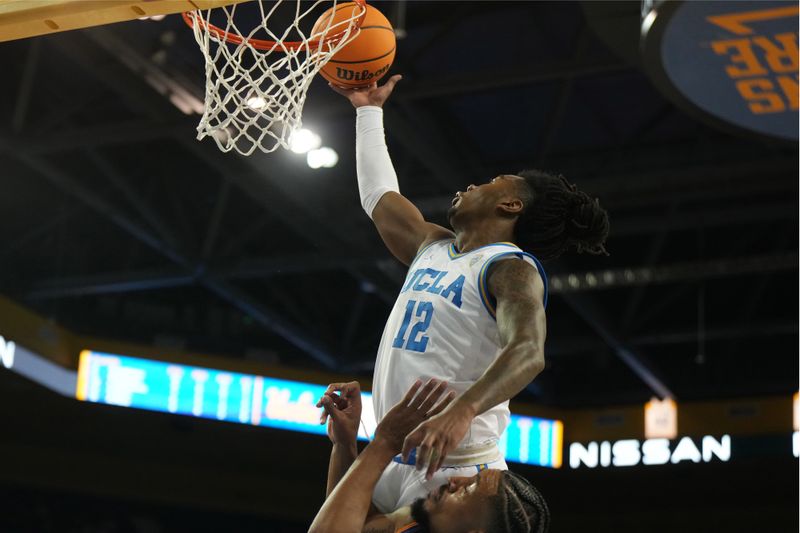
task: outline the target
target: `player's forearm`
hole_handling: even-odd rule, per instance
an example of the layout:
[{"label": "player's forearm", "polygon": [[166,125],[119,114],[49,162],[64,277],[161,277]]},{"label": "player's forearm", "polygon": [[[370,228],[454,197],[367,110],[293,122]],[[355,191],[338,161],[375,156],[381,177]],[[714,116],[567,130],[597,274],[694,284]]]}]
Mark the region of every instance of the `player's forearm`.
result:
[{"label": "player's forearm", "polygon": [[542,344],[533,340],[521,340],[507,345],[494,362],[474,384],[457,399],[456,403],[476,416],[501,403],[513,397],[532,381],[544,368],[544,352]]},{"label": "player's forearm", "polygon": [[398,180],[386,145],[383,124],[383,110],[376,106],[362,106],[357,109],[356,130],[356,165],[358,185],[362,206],[371,219],[374,210],[383,195],[390,191],[399,192]]},{"label": "player's forearm", "polygon": [[333,444],[329,465],[326,494],[326,498],[330,495],[336,486],[356,459],[358,455],[357,446],[355,442],[351,444]]},{"label": "player's forearm", "polygon": [[504,347],[499,355],[472,387],[466,391],[461,399],[467,411],[471,410],[477,415],[513,397],[535,378],[544,369],[544,344],[546,336],[546,321],[543,307],[544,287],[541,278],[534,268],[522,261],[510,260],[497,263],[489,280],[490,291],[497,300],[496,316],[500,339]]},{"label": "player's forearm", "polygon": [[383,471],[398,451],[377,438],[369,444],[359,456],[327,499],[316,516],[310,528],[308,533],[357,533],[361,532],[369,511],[373,491]]}]

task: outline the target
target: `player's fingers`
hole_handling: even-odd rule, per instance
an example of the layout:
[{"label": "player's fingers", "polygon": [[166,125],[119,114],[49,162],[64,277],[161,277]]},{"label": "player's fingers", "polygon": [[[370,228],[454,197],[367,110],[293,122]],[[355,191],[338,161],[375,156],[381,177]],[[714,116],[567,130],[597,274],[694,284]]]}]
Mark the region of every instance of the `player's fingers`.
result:
[{"label": "player's fingers", "polygon": [[397,74],[393,76],[386,82],[384,86],[388,89],[389,93],[393,91],[396,84],[402,79],[402,75]]},{"label": "player's fingers", "polygon": [[349,383],[342,382],[338,382],[336,383],[330,383],[323,394],[326,395],[329,393],[332,393],[338,391],[342,391],[348,384]]},{"label": "player's fingers", "polygon": [[346,399],[335,393],[331,392],[330,393],[326,393],[326,397],[330,399],[336,407],[340,409],[344,409],[348,407],[349,403]]},{"label": "player's fingers", "polygon": [[441,469],[442,465],[444,461],[446,453],[445,455],[443,452],[443,455],[437,462],[433,469],[433,473],[434,473],[440,469]]},{"label": "player's fingers", "polygon": [[329,82],[328,84],[331,89],[335,92],[344,96],[348,95],[347,91]]},{"label": "player's fingers", "polygon": [[320,398],[316,405],[316,407],[321,407],[323,398],[325,398],[328,394],[338,390],[340,385],[344,385],[341,383],[332,383],[327,386],[327,387],[323,394]]},{"label": "player's fingers", "polygon": [[422,383],[418,378],[412,385],[404,397],[402,401],[402,405],[408,405],[416,393],[422,385]]},{"label": "player's fingers", "polygon": [[343,96],[348,97],[353,91],[353,89],[344,88],[337,86],[332,83],[329,82],[329,87],[335,92]]},{"label": "player's fingers", "polygon": [[332,392],[341,390],[341,389],[347,385],[347,383],[343,382],[337,382],[333,383],[330,383],[327,387],[325,392]]},{"label": "player's fingers", "polygon": [[408,405],[413,409],[419,409],[424,402],[427,397],[433,392],[440,383],[440,381],[434,378],[430,378],[424,386]]},{"label": "player's fingers", "polygon": [[426,416],[429,418],[435,416],[441,412],[455,399],[456,395],[456,391],[449,391],[445,397],[434,407],[428,411]]},{"label": "player's fingers", "polygon": [[360,386],[359,382],[355,381],[351,381],[343,385],[340,390],[341,394],[346,398],[360,397]]},{"label": "player's fingers", "polygon": [[451,449],[451,448],[446,441],[442,446],[440,452],[441,455],[439,459],[433,469],[433,474],[440,469],[447,455]]},{"label": "player's fingers", "polygon": [[316,407],[322,407],[323,401],[323,399],[327,397],[328,391],[326,390],[319,399],[317,403],[316,402]]},{"label": "player's fingers", "polygon": [[343,419],[343,415],[342,410],[338,408],[331,402],[326,402],[323,406],[325,413],[334,423],[341,422]]},{"label": "player's fingers", "polygon": [[426,467],[429,461],[430,455],[430,445],[429,447],[424,440],[423,443],[418,447],[415,466],[417,470],[421,470]]},{"label": "player's fingers", "polygon": [[420,405],[418,409],[425,416],[431,408],[447,389],[447,382],[441,380],[430,392],[429,394]]},{"label": "player's fingers", "polygon": [[443,459],[443,446],[437,443],[431,447],[430,458],[426,474],[426,480],[430,480],[437,469],[437,465],[440,464]]},{"label": "player's fingers", "polygon": [[423,468],[426,472],[425,476],[427,480],[430,480],[431,475],[435,470],[435,466],[441,459],[441,445],[434,441],[429,446],[428,451],[426,455],[426,460],[423,466]]},{"label": "player's fingers", "polygon": [[431,464],[430,469],[430,475],[426,476],[429,480],[435,472],[439,470],[443,460],[441,457]]},{"label": "player's fingers", "polygon": [[404,463],[408,462],[410,454],[419,444],[421,440],[421,434],[416,429],[406,437],[404,441],[401,453],[402,458]]},{"label": "player's fingers", "polygon": [[428,467],[428,466],[431,461],[431,455],[436,447],[437,440],[435,436],[427,435],[422,440],[418,448],[416,465],[418,470],[421,470]]},{"label": "player's fingers", "polygon": [[324,424],[327,420],[329,413],[329,406],[330,400],[327,396],[323,396],[318,403],[316,407],[322,407],[323,410],[320,416],[320,425]]}]

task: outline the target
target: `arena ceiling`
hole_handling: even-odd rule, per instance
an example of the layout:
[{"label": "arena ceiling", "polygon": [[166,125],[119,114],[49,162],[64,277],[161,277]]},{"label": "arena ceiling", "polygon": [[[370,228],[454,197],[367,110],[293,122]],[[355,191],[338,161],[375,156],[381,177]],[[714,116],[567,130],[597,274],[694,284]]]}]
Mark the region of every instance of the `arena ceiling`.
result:
[{"label": "arena ceiling", "polygon": [[[798,147],[739,136],[706,125],[674,107],[649,80],[637,56],[639,2],[373,2],[405,31],[392,72],[405,75],[385,111],[388,142],[403,190],[430,219],[441,223],[454,192],[498,174],[534,167],[561,172],[602,202],[612,217],[608,257],[567,256],[546,266],[553,281],[548,317],[547,369],[520,397],[527,401],[566,407],[640,402],[661,393],[685,400],[787,393],[797,389],[798,277]],[[198,116],[178,108],[203,96],[203,65],[191,33],[177,15],[158,21],[139,21],[0,44],[4,83],[0,87],[0,292],[80,333],[368,377],[383,326],[405,271],[389,256],[359,205],[354,170],[354,113],[349,104],[317,80],[310,90],[303,121],[341,156],[335,169],[309,170],[302,157],[284,151],[246,158],[220,152],[212,142],[193,139]]]}]

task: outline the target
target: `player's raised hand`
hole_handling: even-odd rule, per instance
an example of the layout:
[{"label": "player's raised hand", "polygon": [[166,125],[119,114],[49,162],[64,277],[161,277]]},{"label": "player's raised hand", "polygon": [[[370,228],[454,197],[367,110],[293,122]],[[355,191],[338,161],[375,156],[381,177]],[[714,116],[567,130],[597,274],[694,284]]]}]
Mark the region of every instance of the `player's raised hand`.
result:
[{"label": "player's raised hand", "polygon": [[431,379],[423,386],[419,380],[414,383],[401,401],[388,411],[376,428],[375,439],[384,441],[395,453],[399,453],[408,434],[422,422],[431,417],[435,416],[448,406],[455,396],[455,391],[447,392],[447,382],[435,379]]},{"label": "player's raised hand", "polygon": [[329,385],[326,391],[315,406],[324,408],[320,418],[320,424],[328,423],[327,431],[330,439],[334,444],[350,444],[356,441],[362,410],[360,384],[355,381],[345,383],[333,383]]},{"label": "player's raised hand", "polygon": [[416,467],[418,471],[427,468],[426,479],[430,480],[435,472],[440,468],[447,455],[459,444],[466,434],[475,415],[463,408],[457,402],[423,422],[406,437],[402,449],[403,462],[407,462],[412,450],[418,447],[416,458]]},{"label": "player's raised hand", "polygon": [[394,89],[395,85],[402,79],[402,75],[394,75],[386,81],[385,85],[379,86],[375,83],[363,88],[343,88],[329,83],[329,86],[336,92],[348,98],[355,108],[366,106],[375,106],[382,107]]}]

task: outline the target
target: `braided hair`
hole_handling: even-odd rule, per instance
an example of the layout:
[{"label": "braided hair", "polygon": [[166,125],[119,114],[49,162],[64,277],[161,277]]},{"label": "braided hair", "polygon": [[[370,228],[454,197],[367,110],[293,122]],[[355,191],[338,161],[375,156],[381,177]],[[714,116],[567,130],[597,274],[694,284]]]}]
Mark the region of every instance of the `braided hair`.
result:
[{"label": "braided hair", "polygon": [[541,492],[522,476],[506,470],[502,472],[501,481],[495,498],[488,529],[488,533],[545,533],[549,530],[550,520],[550,512]]},{"label": "braided hair", "polygon": [[599,205],[599,201],[580,191],[563,176],[550,174],[539,170],[524,170],[516,174],[525,180],[526,187],[521,187],[521,198],[523,202],[523,211],[515,225],[515,240],[523,249],[531,252],[542,260],[556,259],[566,251],[572,251],[608,255],[604,246],[609,232],[608,213]]}]

